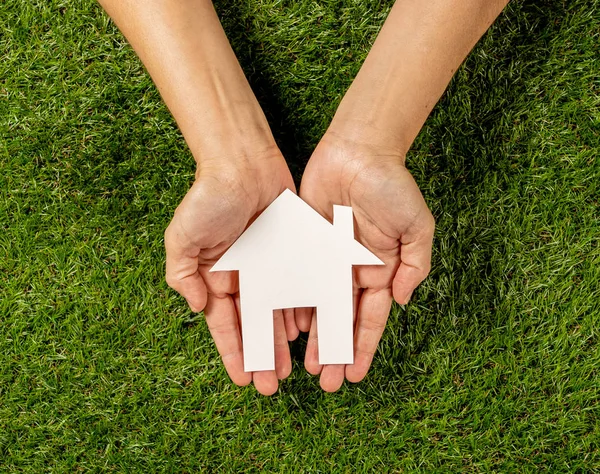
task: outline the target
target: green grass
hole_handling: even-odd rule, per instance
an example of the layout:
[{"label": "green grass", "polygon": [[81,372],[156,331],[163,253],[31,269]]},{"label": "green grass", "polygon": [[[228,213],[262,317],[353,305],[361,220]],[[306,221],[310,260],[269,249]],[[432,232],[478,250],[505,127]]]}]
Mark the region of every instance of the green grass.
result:
[{"label": "green grass", "polygon": [[[325,394],[302,367],[303,340],[293,344],[294,372],[272,399],[259,396],[252,387],[238,388],[230,384],[202,318],[193,316],[163,280],[163,231],[193,178],[193,161],[171,117],[130,47],[95,3],[87,0],[4,0],[0,5],[0,373],[0,472],[175,472],[306,471],[310,472],[465,471],[483,472],[600,471],[600,23],[599,0],[514,1],[477,47],[457,74],[411,150],[408,162],[437,220],[432,274],[406,308],[395,307],[369,376],[359,385],[345,384],[337,394]],[[227,31],[297,178],[358,68],[391,5],[390,0],[304,2],[219,0],[217,6]]]}]

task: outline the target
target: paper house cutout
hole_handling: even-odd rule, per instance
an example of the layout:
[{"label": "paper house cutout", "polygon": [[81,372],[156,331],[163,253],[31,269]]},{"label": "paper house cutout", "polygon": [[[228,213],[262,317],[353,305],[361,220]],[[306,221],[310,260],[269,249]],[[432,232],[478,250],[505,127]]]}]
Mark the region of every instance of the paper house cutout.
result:
[{"label": "paper house cutout", "polygon": [[382,261],[354,239],[353,213],[351,207],[333,205],[333,225],[291,191],[287,189],[271,203],[214,265],[210,271],[239,271],[241,323],[245,372],[274,370],[274,351],[273,311],[278,309],[316,306],[319,364],[353,364],[353,328],[352,265],[383,265]]}]

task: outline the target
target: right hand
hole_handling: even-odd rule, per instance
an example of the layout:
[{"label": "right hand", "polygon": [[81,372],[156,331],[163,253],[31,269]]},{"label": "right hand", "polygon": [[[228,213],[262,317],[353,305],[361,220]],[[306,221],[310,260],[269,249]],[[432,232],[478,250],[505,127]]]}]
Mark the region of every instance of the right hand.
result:
[{"label": "right hand", "polygon": [[305,357],[305,366],[309,373],[320,376],[321,387],[327,391],[337,391],[345,379],[357,383],[366,376],[386,324],[393,298],[400,304],[407,304],[414,290],[430,271],[434,228],[434,219],[416,183],[404,164],[404,155],[388,148],[330,133],[325,135],[315,150],[303,175],[300,196],[316,210],[331,221],[334,203],[352,207],[355,220],[355,238],[384,262],[385,266],[358,266],[353,269],[355,325],[354,340],[354,363],[347,365],[319,365],[316,316],[304,310],[296,312],[297,325],[303,331],[310,330]]},{"label": "right hand", "polygon": [[176,210],[173,218],[165,232],[166,262],[166,278],[168,285],[183,296],[192,310],[196,312],[204,310],[207,324],[230,378],[235,384],[243,386],[253,381],[257,390],[264,395],[271,395],[277,391],[279,379],[287,378],[291,371],[291,360],[288,343],[299,335],[293,310],[274,311],[275,357],[275,370],[250,373],[244,372],[242,345],[239,311],[239,291],[237,275],[232,272],[208,272],[214,264],[244,231],[251,222],[285,189],[295,190],[292,177],[285,161],[279,150],[275,147],[252,157],[236,158],[230,161],[204,161],[196,174],[196,180]]}]

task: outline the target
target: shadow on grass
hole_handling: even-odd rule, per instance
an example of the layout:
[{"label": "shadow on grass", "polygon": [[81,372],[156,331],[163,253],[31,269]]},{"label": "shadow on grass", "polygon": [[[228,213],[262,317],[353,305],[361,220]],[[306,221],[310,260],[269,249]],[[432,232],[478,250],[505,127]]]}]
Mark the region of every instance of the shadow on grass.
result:
[{"label": "shadow on grass", "polygon": [[[489,189],[494,188],[500,195],[509,193],[509,185],[523,176],[529,165],[528,142],[539,132],[529,124],[514,142],[513,128],[519,125],[518,120],[527,120],[532,95],[527,96],[529,84],[542,72],[553,53],[549,43],[559,32],[566,15],[564,1],[548,0],[544,2],[524,1],[511,4],[490,32],[494,44],[484,41],[474,50],[434,111],[413,149],[417,157],[412,171],[437,219],[437,227],[431,274],[426,282],[416,291],[414,301],[406,310],[398,312],[397,337],[384,337],[382,349],[375,363],[399,378],[412,379],[417,374],[412,365],[398,363],[430,350],[430,339],[451,328],[467,342],[475,333],[479,341],[492,331],[505,325],[508,317],[501,307],[513,274],[507,271],[506,258],[511,255],[500,220],[487,219],[492,212],[496,197]],[[398,381],[391,377],[381,377],[372,395],[394,387]],[[509,207],[504,208],[505,217],[514,218]],[[457,110],[468,103],[467,113]],[[517,207],[511,211],[521,212],[521,208]]]},{"label": "shadow on grass", "polygon": [[[428,351],[432,336],[452,324],[455,329],[476,327],[479,336],[503,324],[505,316],[494,308],[487,312],[476,300],[493,302],[501,300],[506,279],[502,268],[494,265],[495,255],[508,253],[503,247],[502,228],[494,227],[482,233],[475,228],[460,230],[457,222],[478,207],[488,205],[481,198],[481,183],[492,171],[500,175],[499,190],[519,173],[508,153],[526,152],[519,144],[508,143],[513,125],[505,117],[519,116],[527,105],[523,100],[528,82],[538,74],[551,53],[547,44],[559,30],[566,13],[562,0],[548,0],[543,2],[514,2],[491,31],[493,45],[485,42],[477,48],[454,80],[415,144],[409,164],[414,175],[438,220],[438,232],[434,249],[433,270],[427,282],[416,293],[412,304],[406,310],[394,309],[398,319],[390,321],[373,369],[385,369],[387,376],[378,378],[378,387],[361,386],[360,390],[379,392],[417,375],[410,364],[400,363]],[[305,164],[319,138],[306,128],[282,96],[277,82],[270,77],[265,66],[267,59],[253,60],[262,50],[249,21],[237,25],[231,13],[246,8],[241,0],[218,0],[217,11],[227,10],[229,14],[223,24],[242,65],[270,123],[274,134],[298,185]],[[295,364],[302,366],[307,336],[301,336],[291,347]],[[127,159],[119,146],[110,152],[117,163]],[[468,273],[474,276],[466,286],[458,285],[456,277]],[[458,321],[450,322],[449,315],[456,311],[465,314]],[[469,258],[469,249],[479,248],[475,262]],[[453,241],[447,236],[466,237],[463,241]],[[529,137],[525,135],[521,137],[523,144]],[[113,181],[116,188],[121,179]],[[460,194],[461,200],[452,198]]]},{"label": "shadow on grass", "polygon": [[[512,3],[491,31],[493,43],[484,40],[467,60],[425,127],[426,131],[412,149],[416,157],[410,167],[438,218],[438,233],[434,251],[434,268],[426,284],[415,295],[414,303],[405,310],[395,308],[398,320],[390,323],[375,366],[385,366],[386,373],[396,376],[379,378],[375,393],[397,383],[398,378],[415,376],[406,372],[412,365],[399,363],[429,350],[431,336],[449,326],[465,332],[475,326],[480,337],[505,323],[506,316],[493,305],[502,300],[509,275],[505,274],[505,266],[498,264],[497,255],[507,255],[501,227],[458,229],[461,217],[472,221],[472,212],[485,216],[488,196],[481,199],[482,183],[490,173],[496,173],[500,180],[496,185],[502,190],[522,172],[514,166],[515,153],[524,155],[520,159],[527,160],[525,144],[536,132],[530,129],[520,137],[520,143],[511,142],[513,124],[507,119],[522,116],[527,107],[527,86],[543,69],[551,54],[549,42],[559,31],[566,15],[563,0],[548,0],[543,2],[525,1]],[[235,24],[225,22],[228,36],[235,37],[234,47],[256,93],[297,182],[312,148],[319,139],[297,125],[296,110],[290,110],[277,92],[277,85],[261,67],[265,62],[251,59],[260,51],[252,30],[234,31]],[[307,338],[301,336],[292,346],[293,360],[301,366]],[[231,11],[244,6],[239,0],[221,0],[216,8]],[[456,306],[464,314],[451,323],[449,315],[456,312]],[[466,274],[473,276],[466,285],[456,283]],[[447,286],[449,291],[440,299],[438,290]],[[466,240],[453,243],[449,234]],[[474,261],[471,252],[474,247],[478,249]],[[452,256],[445,265],[441,264],[448,254]],[[423,314],[427,315],[427,322],[418,321]],[[400,338],[411,343],[398,344]],[[452,199],[448,192],[462,199]]]},{"label": "shadow on grass", "polygon": [[[278,20],[275,16],[267,18],[256,18],[257,7],[251,7],[239,0],[215,0],[215,6],[227,35],[252,88],[268,120],[277,143],[286,159],[298,188],[303,171],[314,149],[321,137],[318,130],[322,133],[327,125],[326,104],[318,104],[317,108],[320,113],[315,114],[313,105],[310,101],[311,94],[306,91],[311,84],[291,86],[284,81],[292,76],[292,71],[273,68],[274,64],[282,64],[283,69],[301,61],[308,68],[313,66],[327,64],[328,58],[324,59],[311,43],[310,35],[318,36],[319,31],[306,30],[306,38],[307,52],[296,57],[289,49],[295,40],[283,34],[282,44],[264,44],[275,34],[272,29],[267,33],[257,30],[256,23],[271,21],[271,29]],[[338,91],[333,84],[322,82],[323,97],[327,96],[327,92]],[[289,11],[285,9],[286,15],[293,15],[295,11],[290,5]],[[281,14],[276,5],[273,15]],[[296,25],[300,28],[306,28],[306,25]],[[264,5],[266,10],[273,5]],[[330,4],[324,9],[329,11]]]}]

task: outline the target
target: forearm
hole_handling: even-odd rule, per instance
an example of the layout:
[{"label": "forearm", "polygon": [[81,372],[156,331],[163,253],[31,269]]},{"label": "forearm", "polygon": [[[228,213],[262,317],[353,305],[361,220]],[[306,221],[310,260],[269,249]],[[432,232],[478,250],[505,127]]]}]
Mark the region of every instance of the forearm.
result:
[{"label": "forearm", "polygon": [[268,124],[227,39],[210,0],[98,0],[129,41],[146,67],[178,124],[196,160],[220,159],[224,157],[258,153],[275,146]]},{"label": "forearm", "polygon": [[423,125],[427,117],[447,86],[454,73],[475,44],[507,4],[509,0],[433,0],[426,2],[419,0],[397,0],[359,73],[341,103],[329,130],[330,134],[341,135],[348,139],[370,143],[379,146],[383,144],[393,153],[405,154]]}]

